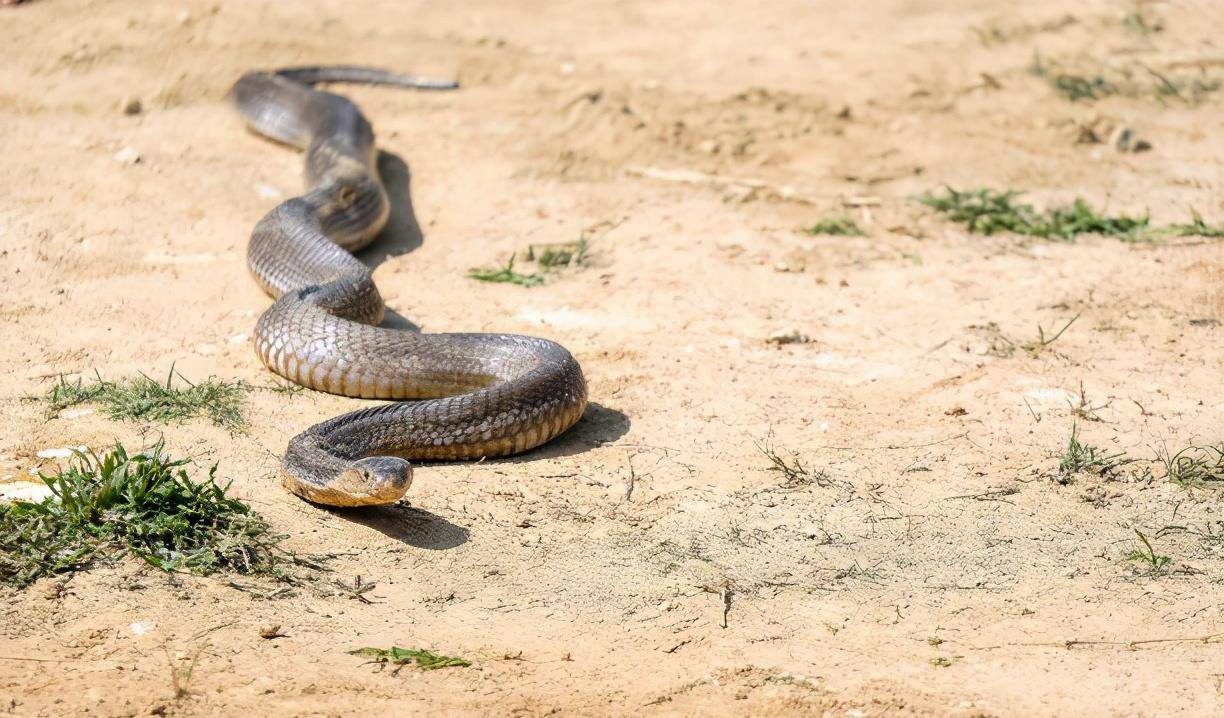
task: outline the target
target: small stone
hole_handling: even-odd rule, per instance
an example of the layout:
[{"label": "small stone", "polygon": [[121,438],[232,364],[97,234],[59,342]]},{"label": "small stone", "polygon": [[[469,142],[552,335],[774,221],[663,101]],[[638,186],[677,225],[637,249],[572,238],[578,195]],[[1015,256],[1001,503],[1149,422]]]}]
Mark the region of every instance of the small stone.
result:
[{"label": "small stone", "polygon": [[811,341],[810,337],[795,328],[786,328],[774,332],[767,338],[767,342],[779,345],[803,343],[807,343]]},{"label": "small stone", "polygon": [[258,193],[262,198],[269,199],[278,199],[284,196],[283,191],[272,185],[265,183],[260,183],[255,187]]},{"label": "small stone", "polygon": [[232,344],[240,344],[244,343],[249,339],[249,335],[245,333],[239,333],[230,337],[228,341]]},{"label": "small stone", "polygon": [[141,162],[142,158],[138,151],[131,147],[123,147],[114,157],[115,160],[123,164],[134,165]]},{"label": "small stone", "polygon": [[124,115],[132,116],[141,114],[143,110],[143,106],[139,97],[130,96],[123,99],[120,104],[120,109]]},{"label": "small stone", "polygon": [[285,636],[285,634],[281,633],[281,624],[272,624],[264,626],[259,629],[259,636],[264,639],[272,639]]},{"label": "small stone", "polygon": [[[36,457],[45,459],[58,458],[68,458],[72,456],[74,452],[74,447],[57,447],[40,450],[36,453]],[[88,448],[83,445],[75,447],[75,451],[84,451]]]},{"label": "small stone", "polygon": [[176,22],[180,25],[187,25],[191,20],[191,13],[186,10],[181,10],[176,16]]},{"label": "small stone", "polygon": [[74,419],[83,417],[94,413],[95,409],[87,407],[83,407],[66,410],[59,414],[60,418],[69,419]]},{"label": "small stone", "polygon": [[196,353],[203,355],[214,355],[219,353],[219,349],[216,345],[210,344],[201,344],[196,347]]}]

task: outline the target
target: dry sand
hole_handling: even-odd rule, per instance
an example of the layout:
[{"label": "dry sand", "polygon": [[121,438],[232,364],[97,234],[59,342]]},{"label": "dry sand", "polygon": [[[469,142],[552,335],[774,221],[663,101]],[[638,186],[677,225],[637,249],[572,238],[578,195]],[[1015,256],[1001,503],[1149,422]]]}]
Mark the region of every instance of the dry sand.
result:
[{"label": "dry sand", "polygon": [[[42,0],[0,9],[0,315],[4,320],[0,478],[24,475],[44,447],[144,442],[161,430],[172,449],[211,463],[302,552],[333,552],[336,579],[374,581],[373,604],[312,592],[263,601],[213,578],[177,580],[126,562],[4,595],[0,604],[0,713],[16,715],[451,715],[1211,715],[1224,704],[1224,527],[1218,488],[1183,488],[1141,470],[1061,484],[1050,479],[1076,420],[1084,442],[1137,456],[1223,439],[1224,244],[1190,237],[1156,246],[1088,236],[1069,242],[969,235],[913,200],[944,185],[1024,189],[1042,207],[1083,197],[1098,207],[1180,223],[1193,207],[1209,221],[1224,222],[1224,95],[1209,88],[1224,75],[1224,9],[1209,0],[1141,4],[1150,32],[1122,21],[1134,2],[911,0],[732,2],[429,2]],[[244,248],[251,226],[280,198],[299,192],[300,156],[244,132],[222,96],[244,70],[324,62],[362,63],[462,79],[463,90],[446,95],[345,87],[377,128],[397,209],[391,228],[369,256],[388,304],[426,331],[507,331],[542,335],[567,345],[584,365],[595,407],[575,429],[545,448],[511,460],[419,467],[409,507],[348,513],[322,511],[283,492],[275,478],[278,453],[301,428],[364,402],[312,393],[250,395],[250,434],[233,436],[202,421],[164,428],[108,422],[99,414],[49,419],[22,395],[43,392],[56,374],[166,372],[270,383],[246,339],[268,301],[245,271]],[[539,288],[477,283],[464,275],[541,242],[572,240],[590,234],[591,262]],[[1125,78],[1135,86],[1101,101],[1070,102],[1030,71],[1036,57]],[[467,657],[472,668],[378,673],[345,650],[396,643]],[[823,475],[788,486],[754,444],[765,441]],[[795,228],[849,212],[868,237],[809,237]],[[1139,529],[1173,562],[1159,576],[1126,559]],[[1020,343],[1080,317],[1046,352],[1007,352],[1001,335]],[[1107,143],[1114,126],[1129,125],[1152,149],[1124,154]],[[1158,95],[1156,75],[1205,86],[1201,98]],[[781,329],[812,340],[775,347],[766,339]],[[1073,416],[1082,386],[1099,422]],[[171,676],[199,658],[181,698]],[[280,624],[286,638],[260,639],[267,624]]]}]

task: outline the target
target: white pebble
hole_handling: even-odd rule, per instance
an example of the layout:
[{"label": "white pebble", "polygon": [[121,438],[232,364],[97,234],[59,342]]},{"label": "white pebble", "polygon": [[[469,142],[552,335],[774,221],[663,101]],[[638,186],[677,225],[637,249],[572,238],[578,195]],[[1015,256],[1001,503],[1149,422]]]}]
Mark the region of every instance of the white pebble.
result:
[{"label": "white pebble", "polygon": [[48,485],[40,481],[17,481],[8,483],[0,483],[0,503],[16,501],[38,502],[54,494]]},{"label": "white pebble", "polygon": [[138,151],[131,147],[123,147],[114,157],[115,160],[121,163],[129,165],[134,165],[141,162],[142,158]]},{"label": "white pebble", "polygon": [[206,355],[216,355],[219,351],[217,346],[210,344],[201,344],[196,347],[197,354]]},{"label": "white pebble", "polygon": [[[37,452],[36,457],[47,459],[56,458],[67,458],[72,456],[74,451],[73,447],[58,447],[54,448],[43,449]],[[88,448],[84,445],[76,446],[75,451],[84,451]]]},{"label": "white pebble", "polygon": [[268,199],[278,199],[284,196],[284,194],[282,190],[272,185],[264,183],[261,183],[256,186],[257,193],[263,198]]},{"label": "white pebble", "polygon": [[130,623],[130,629],[133,634],[139,636],[144,635],[153,630],[156,624],[153,621],[146,620]]},{"label": "white pebble", "polygon": [[234,335],[229,338],[229,342],[233,344],[240,344],[245,342],[249,340],[249,335],[245,333],[239,333]]},{"label": "white pebble", "polygon": [[85,407],[72,409],[61,412],[59,416],[65,419],[74,419],[83,417],[92,414],[96,410],[92,408]]}]

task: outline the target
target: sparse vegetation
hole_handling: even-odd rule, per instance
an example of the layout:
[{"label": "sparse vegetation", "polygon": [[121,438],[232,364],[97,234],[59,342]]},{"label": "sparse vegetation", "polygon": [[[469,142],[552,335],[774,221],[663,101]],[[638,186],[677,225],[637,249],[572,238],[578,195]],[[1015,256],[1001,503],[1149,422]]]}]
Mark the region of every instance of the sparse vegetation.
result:
[{"label": "sparse vegetation", "polygon": [[402,648],[393,646],[388,649],[365,647],[349,651],[350,655],[357,655],[369,657],[373,663],[382,665],[391,664],[397,666],[396,672],[404,666],[414,663],[423,670],[432,670],[451,667],[469,667],[472,663],[462,658],[440,655],[424,649]]},{"label": "sparse vegetation", "polygon": [[1003,232],[1050,239],[1070,240],[1081,234],[1095,234],[1113,237],[1128,241],[1155,241],[1173,237],[1200,236],[1212,238],[1224,237],[1224,226],[1209,224],[1193,209],[1191,222],[1152,228],[1149,217],[1112,216],[1100,214],[1079,197],[1070,205],[1039,211],[1029,204],[1016,202],[1021,193],[1014,191],[997,191],[985,188],[961,191],[947,186],[943,195],[928,194],[918,198],[922,203],[947,216],[950,220],[964,224],[970,232],[988,235]]},{"label": "sparse vegetation", "polygon": [[532,245],[528,248],[527,259],[534,262],[543,269],[555,269],[565,267],[571,267],[581,264],[584,260],[589,247],[587,239],[583,238],[573,242]]},{"label": "sparse vegetation", "polygon": [[284,537],[274,534],[269,524],[244,503],[227,494],[229,486],[217,483],[215,464],[202,481],[188,477],[189,459],[170,459],[161,443],[132,456],[120,444],[102,455],[79,452],[64,471],[43,478],[54,494],[38,503],[20,502],[0,506],[0,583],[24,587],[42,576],[81,569],[98,559],[133,555],[162,570],[207,574],[223,571],[284,577],[281,566],[294,560],[278,546]]},{"label": "sparse vegetation", "polygon": [[[111,419],[165,423],[199,417],[206,417],[219,426],[235,431],[245,430],[246,424],[242,412],[246,385],[241,382],[228,382],[212,378],[194,384],[175,372],[173,365],[164,383],[156,381],[144,374],[119,381],[104,380],[97,372],[95,381],[85,382],[82,378],[70,383],[62,376],[43,398],[48,403],[48,411],[53,414],[78,404],[98,404]],[[175,385],[176,375],[180,385]]]},{"label": "sparse vegetation", "polygon": [[1157,450],[1156,460],[1163,466],[1166,479],[1183,486],[1199,486],[1211,482],[1224,482],[1224,443],[1217,446],[1200,446],[1192,445],[1172,454],[1165,446]]},{"label": "sparse vegetation", "polygon": [[1071,433],[1068,443],[1061,456],[1055,479],[1062,484],[1072,483],[1078,474],[1093,474],[1106,479],[1116,478],[1117,471],[1122,467],[1134,461],[1121,452],[1110,454],[1080,441],[1078,433],[1078,424],[1073,422]]},{"label": "sparse vegetation", "polygon": [[1083,200],[1077,198],[1071,206],[1039,212],[1032,205],[1016,202],[1019,192],[982,189],[962,191],[947,187],[945,194],[940,196],[929,194],[920,198],[921,202],[943,214],[953,221],[965,224],[970,232],[989,235],[1001,232],[1011,232],[1027,236],[1046,238],[1071,239],[1080,234],[1092,233],[1131,239],[1139,230],[1148,227],[1148,217],[1105,216],[1098,214]]},{"label": "sparse vegetation", "polygon": [[862,230],[852,218],[846,217],[824,219],[809,227],[804,228],[800,231],[809,235],[861,236],[867,236],[866,232]]},{"label": "sparse vegetation", "polygon": [[1081,316],[1077,314],[1070,319],[1057,331],[1052,334],[1047,336],[1046,331],[1041,325],[1038,325],[1038,336],[1034,339],[1020,344],[1020,348],[1031,356],[1035,357],[1039,355],[1047,349],[1062,336],[1071,325]]},{"label": "sparse vegetation", "polygon": [[468,276],[473,279],[486,282],[514,284],[528,288],[538,286],[544,283],[545,277],[539,274],[524,274],[514,270],[516,255],[511,255],[506,265],[498,269],[485,269],[475,268],[470,271]]},{"label": "sparse vegetation", "polygon": [[[1221,81],[1201,70],[1178,73],[1161,72],[1141,62],[1133,62],[1119,66],[1107,66],[1102,63],[1076,63],[1076,67],[1064,67],[1057,63],[1049,62],[1036,54],[1029,70],[1032,74],[1047,81],[1054,90],[1070,101],[1094,101],[1116,95],[1128,97],[1153,99],[1162,104],[1174,99],[1190,105],[1198,105],[1207,95],[1220,90]],[[1152,28],[1147,21],[1133,15],[1130,26]]]},{"label": "sparse vegetation", "polygon": [[1148,537],[1140,531],[1135,529],[1136,534],[1143,547],[1142,549],[1134,550],[1127,553],[1124,557],[1126,560],[1146,563],[1152,571],[1159,571],[1165,568],[1171,561],[1171,557],[1157,554]]},{"label": "sparse vegetation", "polygon": [[820,470],[815,471],[803,466],[797,456],[791,455],[789,461],[767,442],[754,442],[757,448],[772,463],[768,470],[778,472],[784,477],[784,481],[778,488],[782,490],[794,490],[813,484],[824,487],[829,484],[827,472]]},{"label": "sparse vegetation", "polygon": [[1134,8],[1123,16],[1121,23],[1124,28],[1141,36],[1149,36],[1163,31],[1164,27],[1162,21],[1150,17],[1142,5],[1137,4]]}]

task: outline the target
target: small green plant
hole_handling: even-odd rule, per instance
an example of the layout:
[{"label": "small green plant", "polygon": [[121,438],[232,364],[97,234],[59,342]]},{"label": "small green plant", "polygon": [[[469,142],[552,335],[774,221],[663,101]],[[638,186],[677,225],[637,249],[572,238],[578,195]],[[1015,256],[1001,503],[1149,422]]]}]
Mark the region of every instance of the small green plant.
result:
[{"label": "small green plant", "polygon": [[1163,447],[1157,450],[1157,460],[1164,468],[1166,480],[1188,487],[1199,486],[1211,482],[1224,482],[1224,443],[1217,446],[1188,446],[1173,454]]},{"label": "small green plant", "polygon": [[1056,332],[1051,335],[1047,336],[1046,331],[1041,325],[1038,325],[1038,334],[1037,338],[1021,344],[1019,347],[1031,356],[1035,357],[1041,354],[1060,338],[1073,323],[1081,316],[1077,314],[1070,319]]},{"label": "small green plant", "polygon": [[[115,381],[105,380],[95,371],[96,380],[86,383],[82,378],[70,383],[62,376],[43,398],[48,405],[48,411],[53,414],[78,404],[99,404],[111,419],[165,423],[197,417],[206,417],[219,426],[235,431],[245,430],[246,426],[242,411],[246,386],[241,382],[228,382],[211,378],[194,384],[175,372],[173,365],[164,383],[153,380],[143,373],[136,377]],[[175,386],[176,375],[181,383]]]},{"label": "small green plant", "polygon": [[1080,234],[1097,234],[1131,239],[1149,225],[1148,217],[1106,216],[1098,214],[1084,200],[1077,198],[1072,205],[1039,212],[1032,205],[1016,202],[1019,192],[1009,191],[999,192],[984,188],[962,192],[947,186],[943,195],[925,194],[919,201],[945,215],[953,221],[963,223],[973,233],[991,235],[1000,232],[1011,232],[1022,235],[1045,238],[1072,239]]},{"label": "small green plant", "polygon": [[946,668],[954,665],[961,660],[962,656],[938,656],[929,660],[930,665],[935,667]]},{"label": "small green plant", "polygon": [[866,232],[862,230],[852,218],[846,217],[824,219],[811,226],[800,230],[803,234],[814,235],[859,236],[867,236]]},{"label": "small green plant", "polygon": [[1163,31],[1164,27],[1161,21],[1154,19],[1149,19],[1143,7],[1137,4],[1134,8],[1123,16],[1121,24],[1125,28],[1130,31],[1142,36],[1149,36]]},{"label": "small green plant", "polygon": [[1061,484],[1069,484],[1073,482],[1076,475],[1090,473],[1106,479],[1114,478],[1121,467],[1133,462],[1123,452],[1108,454],[1095,447],[1083,443],[1079,440],[1077,423],[1073,422],[1069,440],[1061,456],[1055,479]]},{"label": "small green plant", "polygon": [[472,664],[464,659],[455,657],[439,655],[424,649],[401,648],[393,646],[388,649],[365,647],[349,651],[350,655],[359,655],[371,658],[371,662],[383,665],[390,664],[396,665],[398,671],[400,667],[413,663],[424,670],[432,670],[451,667],[468,667]]},{"label": "small green plant", "polygon": [[588,249],[588,241],[584,238],[572,242],[532,245],[528,247],[527,260],[533,261],[541,268],[547,270],[579,265],[585,260]]},{"label": "small green plant", "polygon": [[217,483],[215,464],[203,481],[188,477],[189,459],[170,459],[161,443],[132,456],[120,444],[101,455],[78,452],[65,470],[43,478],[53,495],[37,503],[20,501],[0,506],[0,583],[23,587],[45,575],[85,568],[96,559],[133,555],[165,571],[211,574],[220,571],[285,577],[280,565],[294,559],[278,547],[284,537],[273,533],[269,524],[244,503],[228,495],[228,486]]},{"label": "small green plant", "polygon": [[1191,208],[1192,222],[1185,224],[1176,224],[1154,230],[1153,234],[1154,238],[1181,237],[1194,236],[1208,238],[1224,238],[1224,225],[1212,224],[1207,223],[1195,209]]},{"label": "small green plant", "polygon": [[1171,561],[1171,557],[1157,554],[1147,536],[1135,528],[1135,532],[1143,547],[1141,550],[1132,550],[1124,556],[1125,560],[1142,562],[1148,564],[1152,571],[1158,571],[1164,569]]},{"label": "small green plant", "polygon": [[512,254],[506,266],[498,269],[485,269],[475,268],[470,271],[468,277],[481,281],[499,283],[510,283],[529,288],[541,285],[545,280],[544,276],[537,274],[524,274],[514,271],[514,266],[517,256]]}]

